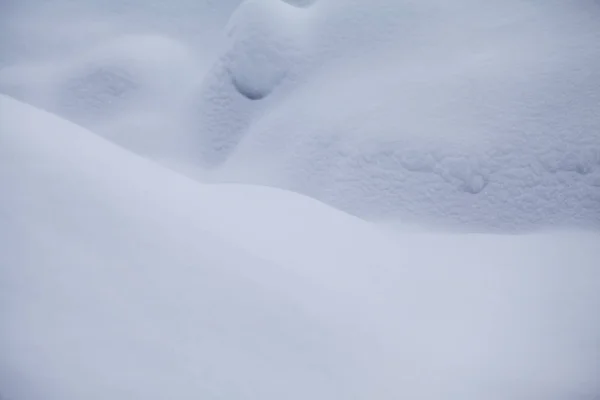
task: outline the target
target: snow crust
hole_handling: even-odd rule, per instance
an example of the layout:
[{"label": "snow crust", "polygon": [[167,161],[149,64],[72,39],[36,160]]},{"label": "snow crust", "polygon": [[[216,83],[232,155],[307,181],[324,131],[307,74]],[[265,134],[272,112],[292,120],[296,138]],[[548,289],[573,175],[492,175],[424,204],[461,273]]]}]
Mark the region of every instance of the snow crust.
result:
[{"label": "snow crust", "polygon": [[366,218],[424,221],[482,229],[519,230],[547,226],[573,225],[598,226],[599,209],[600,99],[595,88],[600,80],[600,51],[590,44],[600,39],[594,6],[570,6],[553,2],[510,2],[506,5],[470,2],[402,2],[380,1],[376,4],[326,2],[315,10],[314,29],[321,34],[319,57],[329,60],[312,72],[310,79],[269,109],[269,113],[249,127],[239,149],[225,167],[233,179],[246,173],[248,164],[261,171],[244,177],[250,181],[260,175],[265,183],[300,191]]},{"label": "snow crust", "polygon": [[301,62],[301,44],[297,43],[306,35],[302,30],[302,17],[294,7],[283,2],[274,3],[268,0],[252,0],[243,3],[231,17],[227,31],[232,40],[231,46],[225,55],[224,66],[231,78],[233,86],[237,89],[239,93],[251,100],[260,100],[270,94],[286,77],[295,64]]},{"label": "snow crust", "polygon": [[[298,191],[367,219],[424,223],[475,230],[520,231],[555,226],[599,227],[600,219],[600,128],[598,87],[600,66],[598,8],[595,2],[532,1],[410,1],[406,0],[287,2],[272,0],[176,2],[172,3],[130,1],[109,3],[82,2],[79,6],[56,0],[36,11],[26,3],[13,7],[14,22],[6,27],[8,43],[30,40],[32,46],[5,52],[5,68],[0,71],[0,90],[79,123],[125,147],[183,170],[204,169],[203,179],[264,184]],[[55,28],[75,19],[86,23],[70,26],[68,34]],[[69,47],[58,63],[59,47],[57,41]],[[42,40],[35,26],[44,26]],[[52,48],[53,58],[43,51]]]}]

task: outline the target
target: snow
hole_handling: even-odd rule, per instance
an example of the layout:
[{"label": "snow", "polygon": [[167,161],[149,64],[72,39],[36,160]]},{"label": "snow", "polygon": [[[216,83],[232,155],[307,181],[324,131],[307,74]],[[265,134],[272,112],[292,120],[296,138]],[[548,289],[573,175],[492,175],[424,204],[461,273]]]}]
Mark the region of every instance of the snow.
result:
[{"label": "snow", "polygon": [[[589,1],[578,2],[509,0],[503,2],[378,0],[374,2],[326,0],[314,2],[258,0],[220,2],[179,0],[175,3],[129,1],[106,4],[82,3],[78,6],[55,0],[37,11],[23,3],[7,31],[10,44],[26,39],[32,44],[11,57],[0,74],[0,90],[76,122],[133,151],[159,161],[202,180],[263,184],[298,191],[368,220],[419,223],[470,230],[509,232],[563,226],[597,228],[600,222],[600,119],[597,112],[600,52],[595,44],[600,38],[597,3]],[[42,43],[36,28],[41,22],[45,29]],[[64,24],[64,20],[86,21],[80,25]]]},{"label": "snow", "polygon": [[599,9],[596,1],[524,0],[417,0],[226,0],[122,1],[22,0],[0,5],[0,378],[2,400],[147,399],[466,399],[592,399],[600,396],[600,232],[600,84]]},{"label": "snow", "polygon": [[[263,183],[299,191],[368,219],[424,222],[486,230],[519,231],[550,226],[578,225],[597,228],[600,214],[598,181],[600,145],[599,98],[594,88],[600,80],[600,51],[592,44],[600,40],[600,29],[589,14],[598,10],[553,2],[542,3],[513,1],[506,5],[463,1],[466,11],[453,2],[404,2],[378,1],[383,7],[357,2],[324,2],[312,29],[322,33],[319,47],[327,62],[312,71],[309,79],[269,109],[269,113],[246,129],[245,138],[225,166],[227,178]],[[260,172],[248,175],[248,164]],[[361,40],[374,49],[363,49]]]},{"label": "snow", "polygon": [[[56,117],[2,97],[2,187],[8,188],[2,203],[4,249],[2,253],[2,304],[7,305],[2,332],[2,387],[8,398],[163,398],[174,396],[181,398],[253,396],[257,398],[342,396],[349,383],[334,388],[330,385],[358,378],[343,374],[352,363],[357,371],[364,368],[352,360],[371,345],[352,346],[361,329],[354,321],[362,306],[356,306],[356,290],[339,302],[328,293],[350,286],[369,287],[365,279],[350,279],[352,268],[347,270],[349,284],[330,273],[313,283],[302,270],[286,271],[251,247],[247,249],[229,237],[240,232],[235,224],[248,224],[240,215],[227,217],[223,205],[239,194],[215,193],[129,154]],[[267,196],[249,191],[245,196],[256,212],[269,206],[257,202]],[[349,325],[354,330],[341,335],[339,330]],[[320,208],[312,200],[306,208]],[[5,377],[17,375],[14,381]]]},{"label": "snow", "polygon": [[1,302],[4,306],[1,339],[0,387],[9,399],[132,398],[332,398],[395,398],[420,394],[425,398],[493,398],[508,395],[512,398],[571,398],[597,392],[598,328],[600,236],[596,233],[562,233],[507,237],[383,232],[374,226],[308,198],[275,189],[233,185],[202,185],[121,149],[57,117],[2,96],[0,185],[6,189],[2,202]]},{"label": "snow", "polygon": [[303,24],[302,17],[294,6],[281,2],[274,4],[267,0],[252,0],[244,3],[238,8],[231,18],[227,30],[232,38],[231,48],[225,54],[224,67],[231,77],[233,86],[244,96],[252,100],[262,99],[271,93],[286,77],[295,64],[301,62],[302,56],[301,45],[297,43],[305,34],[301,28]]}]

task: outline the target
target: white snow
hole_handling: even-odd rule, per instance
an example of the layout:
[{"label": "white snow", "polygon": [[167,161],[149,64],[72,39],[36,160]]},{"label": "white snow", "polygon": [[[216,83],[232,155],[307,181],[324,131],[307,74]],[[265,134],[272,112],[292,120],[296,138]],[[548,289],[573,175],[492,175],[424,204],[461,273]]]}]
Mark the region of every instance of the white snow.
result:
[{"label": "white snow", "polygon": [[[600,100],[595,89],[600,81],[600,29],[596,23],[600,10],[595,2],[533,1],[411,1],[405,0],[288,2],[269,0],[215,2],[116,2],[108,4],[84,3],[77,7],[57,0],[34,12],[24,2],[8,29],[10,43],[26,39],[33,43],[18,56],[7,57],[7,67],[0,71],[0,90],[72,120],[130,149],[184,171],[210,169],[193,175],[212,180],[266,184],[300,192],[367,219],[423,223],[476,230],[523,231],[547,227],[578,226],[597,228],[600,222]],[[83,49],[62,34],[70,25],[68,38],[91,35]],[[36,43],[37,34],[31,20],[43,22],[45,43]],[[71,48],[57,63],[58,44],[50,45],[55,40]],[[78,25],[64,24],[64,20],[90,21],[90,30]]]},{"label": "white snow", "polygon": [[0,396],[1,400],[260,399],[590,400],[600,396],[600,93],[600,9],[596,1],[526,0],[372,0],[106,0],[18,0],[0,4]]},{"label": "white snow", "polygon": [[[268,195],[256,190],[225,189],[221,192],[200,186],[126,152],[69,123],[4,97],[1,101],[2,187],[7,189],[2,202],[2,304],[6,306],[3,314],[1,387],[8,398],[74,399],[79,398],[232,398],[243,397],[266,398],[347,397],[346,391],[361,392],[361,375],[347,375],[365,369],[355,358],[368,356],[378,343],[355,339],[365,335],[358,321],[369,298],[369,271],[330,266],[335,270],[284,269],[274,261],[293,258],[293,252],[266,251],[278,237],[308,236],[301,224],[290,226],[280,219],[274,227],[262,227],[254,218],[272,208]],[[312,208],[327,216],[313,200],[287,202],[289,206],[309,215]],[[232,210],[244,197],[250,210]],[[247,239],[242,226],[256,228]],[[350,293],[338,298],[337,291]],[[345,222],[361,226],[360,221]]]},{"label": "white snow", "polygon": [[2,202],[1,302],[4,306],[1,338],[0,386],[8,399],[145,398],[355,398],[359,399],[416,396],[423,398],[568,398],[597,392],[599,279],[600,236],[595,233],[569,233],[511,237],[416,234],[386,234],[367,223],[299,195],[266,188],[199,184],[125,151],[57,117],[2,96],[0,185],[5,189]]},{"label": "white snow", "polygon": [[[272,106],[264,117],[250,125],[237,151],[225,166],[227,177],[279,186],[303,192],[368,219],[413,221],[466,227],[473,229],[526,230],[539,227],[573,225],[598,227],[600,215],[600,113],[600,98],[595,88],[600,80],[600,49],[592,43],[599,42],[598,7],[551,2],[435,2],[400,2],[379,0],[375,4],[360,2],[322,2],[315,6],[313,30],[321,33],[319,47],[324,66],[317,67],[302,85]],[[247,165],[260,171],[249,175]]]},{"label": "white snow", "polygon": [[307,35],[302,30],[303,24],[303,14],[294,7],[283,2],[274,3],[268,0],[250,0],[242,4],[233,15],[227,28],[228,34],[232,39],[231,45],[224,57],[224,66],[231,78],[233,86],[244,96],[252,100],[262,99],[271,93],[291,72],[295,65],[302,61],[302,45],[298,43]]}]

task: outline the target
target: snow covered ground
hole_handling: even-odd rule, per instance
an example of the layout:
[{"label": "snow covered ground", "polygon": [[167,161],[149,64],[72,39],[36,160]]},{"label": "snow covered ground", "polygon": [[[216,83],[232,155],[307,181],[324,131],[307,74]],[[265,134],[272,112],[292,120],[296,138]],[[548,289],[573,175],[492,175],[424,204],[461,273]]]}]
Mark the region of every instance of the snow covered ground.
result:
[{"label": "snow covered ground", "polygon": [[14,2],[11,23],[4,24],[1,91],[70,119],[123,146],[203,180],[254,183],[292,189],[367,219],[434,224],[476,230],[516,231],[565,226],[600,226],[600,101],[596,88],[600,83],[600,8],[595,1],[411,1],[407,0],[284,2],[279,0],[142,2],[138,0],[106,2],[53,0],[33,8],[37,1]]},{"label": "snow covered ground", "polygon": [[512,236],[409,234],[387,234],[362,221],[310,199],[274,189],[240,186],[205,186],[131,154],[66,121],[3,96],[1,121],[2,201],[1,303],[4,307],[1,336],[0,385],[8,399],[251,398],[394,398],[417,395],[423,398],[576,398],[598,393],[600,318],[596,310],[600,300],[599,234],[582,232]]},{"label": "snow covered ground", "polygon": [[600,8],[595,1],[355,0],[237,0],[111,1],[10,0],[0,5],[0,394],[1,400],[150,399],[485,399],[591,400],[600,396],[600,67]]}]

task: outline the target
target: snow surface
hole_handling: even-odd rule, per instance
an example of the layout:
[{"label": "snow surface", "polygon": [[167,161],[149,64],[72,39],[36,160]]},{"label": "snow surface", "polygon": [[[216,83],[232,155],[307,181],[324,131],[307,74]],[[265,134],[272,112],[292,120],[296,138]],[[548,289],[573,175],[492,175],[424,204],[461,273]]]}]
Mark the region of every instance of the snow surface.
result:
[{"label": "snow surface", "polygon": [[[221,192],[205,188],[125,152],[71,124],[2,97],[2,187],[7,189],[2,202],[3,229],[2,274],[2,304],[6,305],[2,334],[2,388],[9,398],[39,399],[114,398],[281,398],[351,397],[361,377],[344,373],[367,368],[353,359],[379,344],[365,340],[353,345],[364,329],[356,323],[370,296],[356,298],[369,287],[369,278],[352,274],[369,274],[368,270],[343,269],[346,279],[327,270],[295,269],[287,271],[273,262],[294,256],[293,251],[271,254],[263,249],[285,233],[287,224],[281,220],[274,228],[258,228],[251,238],[236,239],[244,230],[237,225],[260,227],[251,211],[264,213],[272,207],[261,190],[225,189]],[[327,215],[314,201],[294,201],[301,207]],[[228,201],[243,207],[245,197],[249,210],[229,210]],[[304,226],[296,224],[287,229],[302,236]],[[336,292],[351,292],[338,300]],[[360,221],[350,220],[347,224],[362,225]]]},{"label": "snow surface", "polygon": [[[372,3],[331,1],[315,7],[314,30],[321,33],[318,57],[330,60],[313,70],[305,82],[270,108],[268,113],[249,127],[240,146],[226,166],[226,176],[271,184],[305,193],[364,217],[385,220],[394,219],[468,226],[472,229],[530,229],[534,227],[573,225],[598,226],[600,215],[600,98],[596,89],[600,81],[600,26],[597,22],[600,10],[592,4],[566,5],[562,2],[413,2],[379,1]],[[367,40],[371,50],[363,48],[360,40]],[[353,49],[343,48],[350,42]],[[257,169],[248,173],[247,166]]]},{"label": "snow surface", "polygon": [[600,319],[596,309],[600,303],[600,236],[596,233],[564,233],[517,236],[388,234],[356,218],[302,196],[274,189],[246,186],[203,185],[135,156],[62,119],[2,96],[0,120],[0,185],[4,188],[1,209],[0,296],[2,307],[0,386],[8,399],[253,398],[320,398],[393,399],[407,396],[431,399],[475,398],[574,399],[600,393],[598,385]]},{"label": "snow surface", "polygon": [[[1,400],[149,399],[275,399],[588,400],[600,397],[600,163],[600,8],[595,0],[452,0],[172,0],[11,0],[0,2],[0,396]],[[485,234],[440,232],[440,228]]]},{"label": "snow surface", "polygon": [[303,193],[372,221],[422,223],[471,230],[522,231],[547,227],[581,226],[596,229],[600,224],[600,99],[596,88],[600,83],[600,27],[597,1],[493,1],[325,0],[316,2],[271,0],[143,2],[139,0],[77,3],[53,0],[40,7],[33,0],[13,5],[11,24],[6,24],[3,44],[15,46],[4,52],[5,68],[0,71],[0,91],[73,120],[127,148],[203,180],[266,184]]}]

